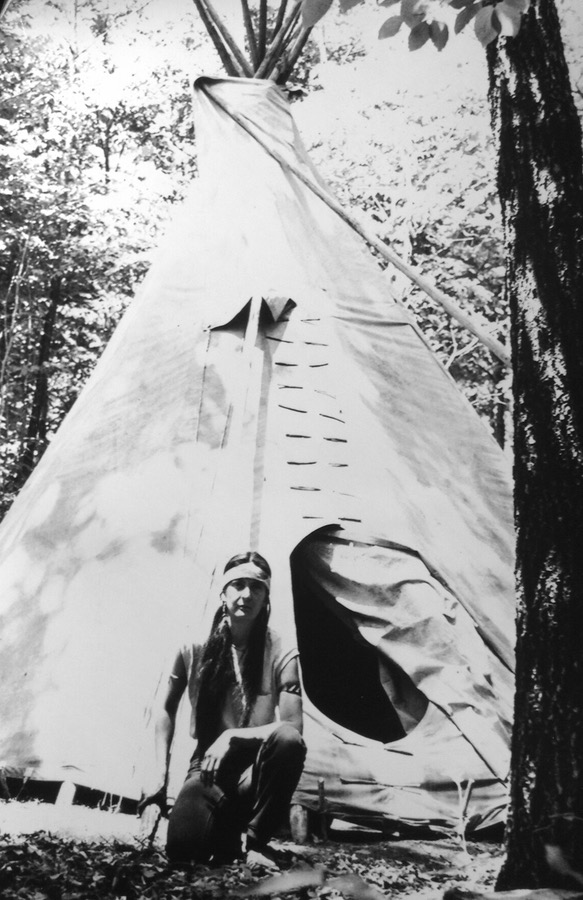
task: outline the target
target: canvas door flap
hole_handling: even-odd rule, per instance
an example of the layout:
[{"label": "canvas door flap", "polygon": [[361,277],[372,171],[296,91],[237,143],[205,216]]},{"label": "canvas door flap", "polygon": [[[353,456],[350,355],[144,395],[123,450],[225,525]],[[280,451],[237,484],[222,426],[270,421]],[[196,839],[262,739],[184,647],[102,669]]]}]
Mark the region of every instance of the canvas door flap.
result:
[{"label": "canvas door flap", "polygon": [[430,573],[417,555],[401,548],[372,546],[329,537],[311,543],[309,555],[313,573],[329,595],[333,597],[344,615],[349,614],[362,637],[379,650],[381,678],[386,686],[391,680],[390,669],[396,665],[422,694],[445,713],[474,747],[496,777],[505,778],[508,770],[508,736],[502,723],[507,720],[511,700],[503,685],[494,689],[487,651],[470,617],[455,599]]},{"label": "canvas door flap", "polygon": [[454,827],[459,817],[459,794],[455,782],[469,780],[473,782],[469,811],[475,823],[496,809],[500,811],[506,798],[505,789],[494,779],[488,779],[485,767],[470,745],[450,721],[444,718],[435,707],[431,707],[419,728],[397,745],[401,752],[391,752],[374,742],[347,744],[339,734],[311,715],[309,706],[304,732],[309,750],[303,775],[299,787],[300,800],[316,808],[318,801],[318,778],[323,778],[326,801],[334,814],[345,815],[349,812],[358,816],[371,815],[376,817],[420,823],[424,820],[434,825],[440,821]]}]

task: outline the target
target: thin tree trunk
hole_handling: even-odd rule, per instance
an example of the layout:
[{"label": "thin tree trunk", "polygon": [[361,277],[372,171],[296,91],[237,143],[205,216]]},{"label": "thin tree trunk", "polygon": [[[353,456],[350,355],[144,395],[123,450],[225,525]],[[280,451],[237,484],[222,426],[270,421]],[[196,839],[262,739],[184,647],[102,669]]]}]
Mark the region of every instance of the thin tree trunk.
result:
[{"label": "thin tree trunk", "polygon": [[507,858],[498,882],[499,889],[552,886],[579,886],[548,863],[547,853],[558,854],[575,869],[581,869],[583,857],[583,173],[580,126],[572,96],[554,0],[534,0],[517,38],[499,40],[489,51],[492,112],[500,143],[498,179],[510,268],[508,278],[514,370],[514,392],[518,615],[516,704],[512,754],[511,805],[507,836]]},{"label": "thin tree trunk", "polygon": [[9,6],[11,2],[11,0],[0,0],[0,19],[2,19],[7,11]]},{"label": "thin tree trunk", "polygon": [[10,250],[10,256],[5,268],[0,286],[4,294],[2,305],[0,328],[0,387],[4,385],[5,371],[8,365],[9,350],[19,304],[20,283],[26,266],[28,251],[28,237],[25,237],[21,244],[18,240],[13,241]]},{"label": "thin tree trunk", "polygon": [[20,459],[17,478],[20,483],[24,482],[32,470],[39,448],[44,442],[46,435],[46,426],[48,407],[48,380],[46,365],[50,359],[51,347],[57,310],[62,298],[62,281],[61,276],[54,276],[51,280],[49,294],[49,307],[44,320],[43,331],[39,346],[35,384],[25,446]]}]

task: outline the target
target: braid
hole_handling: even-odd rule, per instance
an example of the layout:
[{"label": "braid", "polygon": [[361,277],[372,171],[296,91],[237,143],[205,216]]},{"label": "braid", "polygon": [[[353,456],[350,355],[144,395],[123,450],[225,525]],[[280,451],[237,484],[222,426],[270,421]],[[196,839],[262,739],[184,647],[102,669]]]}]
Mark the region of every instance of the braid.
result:
[{"label": "braid", "polygon": [[260,690],[262,680],[265,645],[270,609],[269,604],[266,604],[257,617],[249,642],[248,649],[243,661],[242,674],[242,683],[245,701],[244,705],[248,710],[247,721],[241,725],[248,724],[249,717]]},{"label": "braid", "polygon": [[202,757],[220,730],[220,715],[222,704],[227,692],[235,683],[231,652],[232,642],[228,621],[220,608],[214,616],[209,637],[202,650],[199,666],[200,671],[199,694],[196,709],[196,719],[199,751]]},{"label": "braid", "polygon": [[[209,636],[202,650],[200,658],[199,692],[196,710],[196,716],[199,756],[203,755],[221,731],[221,714],[228,691],[233,691],[236,703],[241,709],[239,727],[247,726],[261,686],[265,645],[270,609],[268,601],[257,617],[239,670],[238,661],[232,638],[229,619],[224,606],[215,613]],[[232,558],[225,567],[225,572],[243,562],[252,561],[270,574],[268,563],[257,553],[245,553]]]}]

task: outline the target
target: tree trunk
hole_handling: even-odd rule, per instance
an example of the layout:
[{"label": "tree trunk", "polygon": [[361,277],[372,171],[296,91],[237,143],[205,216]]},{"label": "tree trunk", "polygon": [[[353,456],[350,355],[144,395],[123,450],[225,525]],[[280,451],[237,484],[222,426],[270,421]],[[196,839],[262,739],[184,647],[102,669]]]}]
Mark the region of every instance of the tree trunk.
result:
[{"label": "tree trunk", "polygon": [[27,431],[25,447],[21,456],[16,480],[22,485],[31,472],[35,463],[39,448],[44,442],[46,435],[46,424],[48,408],[48,380],[46,365],[50,358],[50,352],[57,310],[61,299],[61,286],[62,280],[60,276],[54,276],[51,280],[49,292],[49,307],[44,320],[43,331],[39,346],[36,377],[31,410]]},{"label": "tree trunk", "polygon": [[3,293],[2,325],[0,332],[0,390],[6,386],[6,374],[9,367],[10,347],[14,331],[22,273],[25,267],[28,249],[28,241],[24,240],[22,247],[16,239],[11,245],[9,258],[4,272],[1,277],[0,288]]},{"label": "tree trunk", "polygon": [[0,19],[2,19],[7,11],[9,6],[11,2],[11,0],[0,0]]},{"label": "tree trunk", "polygon": [[[583,857],[583,169],[580,126],[572,96],[554,0],[534,0],[517,38],[500,38],[489,51],[492,114],[500,144],[498,178],[509,264],[507,282],[511,311],[511,331],[514,362],[515,486],[518,603],[517,680],[512,759],[510,818],[507,831],[507,858],[498,882],[499,889],[535,887],[581,887],[565,874],[566,866],[581,870]],[[548,853],[563,861],[563,874],[548,862]]]}]

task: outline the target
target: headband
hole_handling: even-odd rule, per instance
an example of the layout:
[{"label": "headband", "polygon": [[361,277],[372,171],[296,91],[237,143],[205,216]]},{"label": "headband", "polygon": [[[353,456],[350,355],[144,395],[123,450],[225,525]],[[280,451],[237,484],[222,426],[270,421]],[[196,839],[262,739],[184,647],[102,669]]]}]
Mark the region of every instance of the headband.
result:
[{"label": "headband", "polygon": [[269,592],[270,586],[270,577],[260,568],[252,562],[247,562],[231,568],[222,575],[221,584],[221,592],[233,581],[242,578],[252,579],[265,585]]}]

